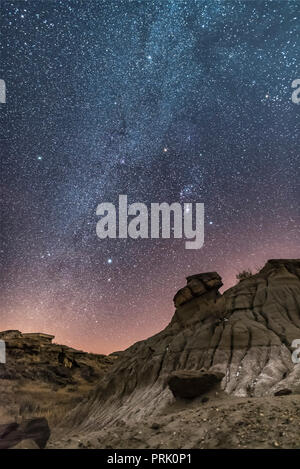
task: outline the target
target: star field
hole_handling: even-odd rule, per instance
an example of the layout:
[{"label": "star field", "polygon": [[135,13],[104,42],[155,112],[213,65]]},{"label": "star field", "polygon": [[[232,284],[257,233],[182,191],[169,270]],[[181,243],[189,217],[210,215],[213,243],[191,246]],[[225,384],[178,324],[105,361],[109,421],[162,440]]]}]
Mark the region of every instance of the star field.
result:
[{"label": "star field", "polygon": [[[0,137],[2,194],[1,201],[1,278],[0,329],[53,332],[57,341],[88,350],[105,353],[124,348],[158,331],[168,323],[173,313],[172,297],[184,285],[186,275],[217,269],[227,288],[234,284],[236,274],[239,270],[260,268],[268,258],[299,257],[299,106],[291,102],[292,80],[299,78],[300,24],[300,5],[299,1],[227,0],[51,0],[5,1],[1,3],[1,53],[0,78],[6,81],[8,103],[0,105],[1,132]],[[187,251],[183,240],[99,239],[96,235],[96,206],[103,201],[117,203],[119,194],[127,194],[129,202],[203,202],[205,206],[205,245],[200,251]]]}]

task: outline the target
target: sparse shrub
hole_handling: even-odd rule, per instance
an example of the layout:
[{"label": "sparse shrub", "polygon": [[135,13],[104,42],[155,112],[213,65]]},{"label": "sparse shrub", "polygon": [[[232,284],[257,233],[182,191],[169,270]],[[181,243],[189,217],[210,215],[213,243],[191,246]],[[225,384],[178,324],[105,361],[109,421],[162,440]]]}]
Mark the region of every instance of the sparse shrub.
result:
[{"label": "sparse shrub", "polygon": [[29,415],[34,414],[40,410],[40,406],[36,403],[30,400],[24,400],[20,405],[20,415],[29,414]]},{"label": "sparse shrub", "polygon": [[237,280],[241,281],[251,277],[253,274],[251,270],[250,269],[248,270],[244,270],[240,272],[236,275]]}]

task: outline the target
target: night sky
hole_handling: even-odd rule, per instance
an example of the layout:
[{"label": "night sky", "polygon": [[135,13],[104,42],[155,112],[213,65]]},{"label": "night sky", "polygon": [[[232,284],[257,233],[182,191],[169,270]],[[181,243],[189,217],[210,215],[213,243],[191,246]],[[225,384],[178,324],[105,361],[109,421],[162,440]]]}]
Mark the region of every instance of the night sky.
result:
[{"label": "night sky", "polygon": [[[299,77],[300,29],[300,1],[168,0],[50,0],[7,1],[1,0],[1,51],[0,78],[7,82],[7,104],[1,104],[1,281],[0,328],[53,333],[56,341],[89,351],[107,353],[124,348],[161,330],[170,320],[174,311],[172,297],[183,286],[187,275],[216,270],[222,276],[225,288],[232,286],[239,270],[260,268],[269,258],[299,258],[299,138],[300,106],[291,101],[291,82]],[[103,201],[117,203],[119,194],[127,194],[129,202],[201,202],[205,204],[205,244],[201,250],[186,250],[184,240],[99,239],[96,234],[96,206]]]}]

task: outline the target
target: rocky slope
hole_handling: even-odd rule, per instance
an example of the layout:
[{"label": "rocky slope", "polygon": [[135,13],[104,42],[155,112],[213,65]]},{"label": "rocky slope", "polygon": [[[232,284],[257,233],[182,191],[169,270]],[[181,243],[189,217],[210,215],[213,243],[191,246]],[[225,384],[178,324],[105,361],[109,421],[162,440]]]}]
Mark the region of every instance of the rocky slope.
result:
[{"label": "rocky slope", "polygon": [[[80,404],[70,415],[66,425],[77,426],[77,431],[94,437],[98,434],[101,448],[101,433],[122,424],[131,429],[150,419],[154,420],[168,414],[175,399],[167,384],[170,374],[176,370],[197,370],[204,369],[211,373],[222,373],[221,390],[224,402],[228,399],[263,399],[287,399],[291,396],[273,397],[276,393],[287,390],[299,405],[300,381],[300,364],[294,364],[291,357],[293,339],[300,339],[300,260],[270,260],[259,273],[241,281],[222,295],[218,292],[223,282],[217,273],[208,273],[187,277],[187,285],[176,294],[174,300],[176,311],[170,323],[162,332],[127,349],[100,382],[96,393],[84,403]],[[198,398],[196,405],[201,409],[204,404]],[[211,401],[205,406],[212,406]]]},{"label": "rocky slope", "polygon": [[0,333],[0,339],[6,342],[6,363],[0,363],[0,424],[9,423],[27,417],[39,416],[46,417],[55,424],[60,420],[65,413],[81,401],[92,389],[115,360],[117,356],[108,356],[85,353],[65,346],[52,343],[53,336],[45,334],[23,334],[19,331],[5,331]]},{"label": "rocky slope", "polygon": [[169,449],[188,449],[192,448],[209,449],[233,449],[254,448],[265,449],[300,448],[300,395],[293,394],[280,397],[262,397],[242,398],[224,395],[210,396],[208,401],[204,402],[197,400],[180,402],[176,401],[171,403],[158,415],[146,417],[138,421],[129,422],[122,419],[103,428],[99,425],[98,429],[91,432],[84,432],[79,428],[75,429],[71,434],[67,433],[48,443],[47,448],[102,449],[130,449],[134,448]]}]

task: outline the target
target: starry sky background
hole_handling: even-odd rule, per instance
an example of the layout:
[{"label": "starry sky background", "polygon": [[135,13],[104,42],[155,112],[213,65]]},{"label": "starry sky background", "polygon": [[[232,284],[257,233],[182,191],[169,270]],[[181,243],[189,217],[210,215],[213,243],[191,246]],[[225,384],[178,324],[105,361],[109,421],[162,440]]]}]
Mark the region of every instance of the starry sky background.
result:
[{"label": "starry sky background", "polygon": [[[299,63],[300,41],[300,2],[263,0],[46,0],[11,1],[1,0],[1,53],[0,76],[7,84],[7,103],[1,105],[1,281],[0,328],[54,333],[57,342],[94,352],[106,353],[124,348],[161,330],[170,320],[174,311],[172,297],[183,286],[187,275],[216,270],[222,276],[225,289],[233,285],[238,270],[259,268],[270,258],[299,257],[299,106],[291,102],[291,82],[300,76]],[[96,206],[102,202],[117,202],[119,194],[127,194],[130,202],[205,202],[205,246],[200,250],[186,251],[184,240],[99,240],[96,235]]]}]

